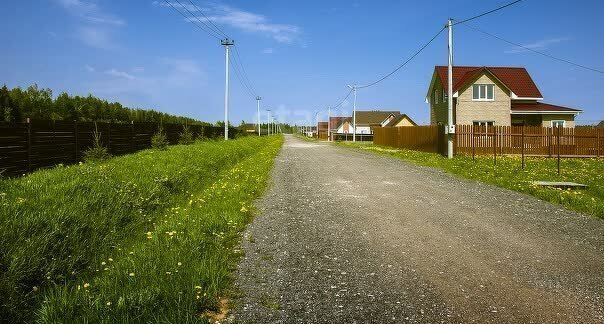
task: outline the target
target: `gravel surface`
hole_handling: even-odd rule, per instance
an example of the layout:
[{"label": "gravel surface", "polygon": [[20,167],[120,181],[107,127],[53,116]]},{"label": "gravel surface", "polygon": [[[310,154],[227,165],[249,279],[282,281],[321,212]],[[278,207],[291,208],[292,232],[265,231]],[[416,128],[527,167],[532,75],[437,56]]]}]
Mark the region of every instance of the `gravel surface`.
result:
[{"label": "gravel surface", "polygon": [[326,144],[305,142],[287,135],[285,145],[277,159],[267,194],[258,202],[259,214],[244,235],[243,245],[246,255],[237,271],[237,291],[229,321],[239,323],[313,323],[486,322],[557,322],[604,323],[604,222],[562,208],[522,194],[459,178],[434,169],[414,165],[392,158]]}]

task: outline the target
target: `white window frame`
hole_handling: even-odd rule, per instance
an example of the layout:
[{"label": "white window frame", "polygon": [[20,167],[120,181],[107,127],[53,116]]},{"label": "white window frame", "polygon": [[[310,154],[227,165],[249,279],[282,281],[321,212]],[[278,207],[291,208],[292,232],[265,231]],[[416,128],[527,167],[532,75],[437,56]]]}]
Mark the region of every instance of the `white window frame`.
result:
[{"label": "white window frame", "polygon": [[551,126],[552,128],[556,128],[560,126],[556,126],[554,125],[561,122],[562,124],[562,128],[565,128],[566,120],[551,120]]},{"label": "white window frame", "polygon": [[435,88],[434,95],[435,104],[439,104],[439,101],[438,90],[436,89]]},{"label": "white window frame", "polygon": [[447,90],[446,92],[444,88],[442,89],[443,97],[443,103],[446,102],[447,102],[448,98]]},{"label": "white window frame", "polygon": [[[472,87],[472,101],[495,101],[495,85],[493,84],[473,84]],[[492,98],[488,98],[488,87],[492,87],[493,88],[492,92],[493,96]],[[474,98],[475,89],[478,89],[479,95],[478,93],[478,98]],[[480,96],[484,94],[484,97]]]},{"label": "white window frame", "polygon": [[474,126],[485,126],[490,127],[488,126],[493,126],[495,125],[495,121],[489,120],[474,120],[473,123]]}]

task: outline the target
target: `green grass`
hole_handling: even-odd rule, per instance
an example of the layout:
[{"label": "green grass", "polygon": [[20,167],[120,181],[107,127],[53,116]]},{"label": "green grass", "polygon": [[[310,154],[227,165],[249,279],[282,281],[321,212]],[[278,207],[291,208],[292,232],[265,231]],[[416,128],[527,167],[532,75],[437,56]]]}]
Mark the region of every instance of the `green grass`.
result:
[{"label": "green grass", "polygon": [[284,141],[281,136],[249,137],[226,142],[206,142],[192,145],[169,147],[167,151],[150,150],[115,158],[101,164],[86,164],[36,172],[23,178],[0,180],[0,322],[179,322],[203,322],[203,311],[217,309],[219,297],[227,293],[233,268],[241,254],[236,248],[240,239],[240,233],[251,219],[253,211],[253,200],[260,195],[267,181],[274,159]]},{"label": "green grass", "polygon": [[[521,156],[515,156],[497,157],[497,163],[494,167],[493,156],[479,156],[473,161],[471,156],[458,156],[451,160],[437,154],[402,149],[401,150],[367,144],[337,143],[339,145],[392,156],[424,166],[439,168],[462,177],[492,184],[504,188],[532,195],[543,200],[559,204],[571,209],[600,218],[604,218],[604,159],[561,159],[561,174],[557,175],[557,159],[527,157],[524,172],[522,169]],[[589,185],[588,189],[572,190],[564,190],[540,187],[533,184],[536,180],[551,181],[570,181]]]}]

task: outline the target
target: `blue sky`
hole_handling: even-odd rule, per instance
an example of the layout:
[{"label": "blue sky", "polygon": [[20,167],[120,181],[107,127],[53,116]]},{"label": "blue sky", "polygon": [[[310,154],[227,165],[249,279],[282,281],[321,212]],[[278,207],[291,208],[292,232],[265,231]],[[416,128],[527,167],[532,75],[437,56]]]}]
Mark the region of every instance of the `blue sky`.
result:
[{"label": "blue sky", "polygon": [[[224,50],[217,40],[203,33],[161,1],[145,0],[32,0],[0,2],[0,35],[3,44],[0,50],[0,83],[24,87],[33,83],[52,89],[57,96],[61,91],[84,95],[88,93],[133,107],[150,108],[209,121],[222,120],[224,93]],[[444,25],[448,17],[462,19],[502,5],[508,1],[453,0],[449,1],[287,1],[281,0],[208,2],[195,0],[208,16],[235,41],[246,70],[258,94],[264,97],[263,109],[272,109],[281,119],[294,123],[313,118],[314,112],[335,104],[347,93],[346,85],[368,83],[387,73],[410,55]],[[476,27],[540,51],[603,70],[604,43],[599,22],[604,6],[604,1],[547,1],[525,0],[519,4],[472,22]],[[455,28],[455,65],[525,66],[543,93],[546,102],[580,108],[586,111],[577,118],[585,123],[604,119],[604,107],[601,103],[603,75],[558,62],[495,40],[460,25]],[[422,123],[429,122],[428,107],[424,100],[434,66],[446,64],[447,55],[446,36],[444,32],[432,45],[400,72],[377,86],[359,91],[357,109],[377,109],[400,110]],[[235,123],[255,120],[256,102],[243,88],[232,73],[230,119]],[[348,100],[339,114],[349,114],[353,104]],[[183,4],[190,4],[189,0],[179,0]]]}]

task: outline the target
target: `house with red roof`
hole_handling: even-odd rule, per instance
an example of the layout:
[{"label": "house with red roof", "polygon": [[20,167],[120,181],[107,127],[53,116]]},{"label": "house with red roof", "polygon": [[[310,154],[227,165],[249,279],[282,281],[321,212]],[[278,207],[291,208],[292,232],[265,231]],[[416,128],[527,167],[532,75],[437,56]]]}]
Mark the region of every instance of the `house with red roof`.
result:
[{"label": "house with red roof", "polygon": [[[582,110],[545,103],[542,94],[526,69],[521,67],[491,67],[453,66],[453,90],[454,124],[459,125],[485,125],[512,126],[575,127],[575,118]],[[434,70],[426,99],[430,106],[430,120],[433,125],[439,124],[446,125],[448,113],[448,70],[447,66],[436,66]]]}]

